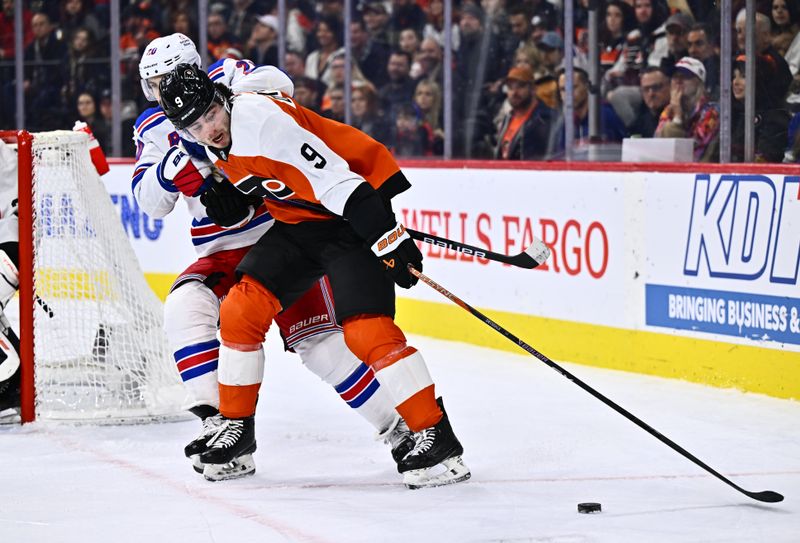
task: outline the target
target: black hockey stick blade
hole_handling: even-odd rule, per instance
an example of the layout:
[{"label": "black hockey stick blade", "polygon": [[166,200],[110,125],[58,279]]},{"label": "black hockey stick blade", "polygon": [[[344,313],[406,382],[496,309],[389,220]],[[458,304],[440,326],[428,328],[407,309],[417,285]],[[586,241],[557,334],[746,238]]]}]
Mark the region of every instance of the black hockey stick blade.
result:
[{"label": "black hockey stick blade", "polygon": [[753,492],[743,489],[696,457],[685,449],[646,423],[581,380],[558,364],[519,338],[424,274],[409,265],[409,272],[435,290],[470,313],[478,319],[563,376],[668,446],[706,471],[748,497],[761,502],[774,503],[783,501],[784,497],[779,493],[769,490],[757,492]]},{"label": "black hockey stick blade", "polygon": [[511,256],[505,255],[430,234],[406,228],[407,232],[413,239],[465,254],[500,262],[526,269],[533,269],[544,263],[550,255],[551,251],[540,239],[534,238],[533,243],[521,253]]}]

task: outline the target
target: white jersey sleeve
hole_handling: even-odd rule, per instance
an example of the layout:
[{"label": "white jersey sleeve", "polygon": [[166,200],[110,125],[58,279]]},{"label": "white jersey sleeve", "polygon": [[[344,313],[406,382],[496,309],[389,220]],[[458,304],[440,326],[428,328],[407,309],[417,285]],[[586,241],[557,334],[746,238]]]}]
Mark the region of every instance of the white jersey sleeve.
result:
[{"label": "white jersey sleeve", "polygon": [[0,243],[13,242],[18,242],[18,229],[17,206],[18,190],[17,153],[0,139]]},{"label": "white jersey sleeve", "polygon": [[208,73],[212,81],[222,83],[236,93],[269,90],[277,90],[293,97],[294,87],[292,80],[282,71],[278,68],[273,66],[257,66],[252,62],[248,60],[221,59],[209,67]]},{"label": "white jersey sleeve", "polygon": [[179,138],[172,124],[166,117],[160,106],[144,111],[134,124],[134,141],[136,145],[136,160],[132,182],[132,191],[141,209],[153,218],[162,218],[172,211],[180,195],[176,187],[170,183],[159,181],[158,167],[162,159],[171,146],[178,144]]},{"label": "white jersey sleeve", "polygon": [[293,117],[281,109],[273,100],[257,94],[245,94],[237,97],[242,103],[234,105],[231,123],[233,145],[230,154],[241,156],[265,156],[274,161],[290,165],[298,170],[308,183],[316,199],[328,210],[342,216],[345,204],[351,193],[366,179],[351,170],[347,161],[331,149],[322,139],[305,127],[300,125]]},{"label": "white jersey sleeve", "polygon": [[257,210],[255,215],[248,224],[236,229],[225,229],[214,224],[207,216],[205,208],[198,197],[187,197],[181,194],[172,183],[160,178],[158,167],[163,157],[171,146],[182,144],[186,147],[193,161],[202,160],[210,164],[210,160],[202,158],[204,151],[199,145],[182,142],[172,123],[166,117],[159,106],[145,111],[136,122],[134,130],[134,138],[137,148],[137,155],[132,182],[132,191],[140,208],[153,218],[163,218],[173,210],[178,199],[183,199],[192,218],[189,230],[192,243],[200,258],[219,251],[249,246],[256,242],[273,223],[272,218],[263,206]]}]

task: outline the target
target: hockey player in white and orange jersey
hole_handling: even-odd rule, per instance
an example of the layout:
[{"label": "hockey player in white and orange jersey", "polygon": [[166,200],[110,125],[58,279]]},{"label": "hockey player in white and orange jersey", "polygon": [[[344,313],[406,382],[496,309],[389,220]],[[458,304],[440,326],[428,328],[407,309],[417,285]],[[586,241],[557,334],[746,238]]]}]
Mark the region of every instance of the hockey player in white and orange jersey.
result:
[{"label": "hockey player in white and orange jersey", "polygon": [[[251,474],[255,468],[250,451],[243,451],[227,465],[204,465],[198,457],[221,427],[222,419],[218,412],[219,396],[217,377],[219,342],[216,336],[220,302],[236,280],[235,268],[249,249],[275,222],[258,198],[255,205],[229,184],[217,185],[200,197],[200,188],[209,186],[209,163],[201,146],[180,141],[178,134],[159,105],[143,112],[135,124],[134,135],[137,151],[132,187],[140,207],[151,216],[159,218],[171,213],[179,197],[184,199],[193,218],[189,230],[199,259],[180,275],[173,285],[165,302],[165,327],[178,369],[192,401],[189,409],[203,420],[203,431],[184,450],[197,470],[213,481]],[[414,445],[410,433],[396,412],[386,389],[375,379],[373,371],[354,356],[345,345],[341,328],[337,325],[329,284],[321,278],[298,301],[277,317],[286,346],[299,354],[305,366],[334,388],[344,401],[377,429],[379,436],[391,443],[393,456],[398,460]],[[158,101],[158,81],[179,62],[187,62],[200,67],[200,57],[192,41],[181,33],[156,39],[147,46],[139,67],[143,88],[148,99]],[[292,94],[292,81],[276,67],[255,67],[251,62],[225,59],[209,67],[210,78],[236,90],[277,89]],[[192,159],[183,146],[195,155]],[[211,218],[226,226],[216,225]]]},{"label": "hockey player in white and orange jersey", "polygon": [[243,277],[230,291],[220,308],[220,410],[228,425],[221,438],[200,456],[205,463],[224,463],[254,442],[253,414],[263,374],[264,359],[255,353],[276,315],[323,275],[328,276],[348,347],[372,368],[394,399],[396,408],[415,435],[415,447],[397,464],[409,489],[465,481],[471,474],[462,461],[463,448],[453,432],[423,358],[394,323],[395,302],[394,283],[407,289],[417,282],[407,266],[421,270],[422,254],[391,210],[391,198],[411,186],[386,148],[357,129],[320,117],[280,92],[232,94],[225,86],[216,86],[204,72],[184,63],[165,76],[159,85],[164,112],[182,134],[206,146],[220,171],[244,194],[261,197],[277,222],[252,248],[236,269]]}]

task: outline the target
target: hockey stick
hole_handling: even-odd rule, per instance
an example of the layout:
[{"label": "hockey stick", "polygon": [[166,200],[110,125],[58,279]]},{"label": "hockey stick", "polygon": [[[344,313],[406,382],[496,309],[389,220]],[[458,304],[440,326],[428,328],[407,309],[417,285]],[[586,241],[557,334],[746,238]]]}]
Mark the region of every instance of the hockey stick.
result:
[{"label": "hockey stick", "polygon": [[459,298],[433,280],[409,265],[409,272],[455,303],[523,349],[623,416],[691,461],[719,479],[745,495],[757,501],[772,503],[783,501],[784,497],[779,493],[768,490],[757,492],[747,491],[713,469],[676,443],[665,436],[628,411],[585,383],[553,361]]},{"label": "hockey stick", "polygon": [[535,237],[532,244],[523,252],[513,256],[509,256],[483,249],[430,234],[406,228],[406,230],[413,239],[448,249],[454,250],[465,254],[500,262],[527,269],[534,269],[546,261],[550,254],[550,249],[539,239]]}]

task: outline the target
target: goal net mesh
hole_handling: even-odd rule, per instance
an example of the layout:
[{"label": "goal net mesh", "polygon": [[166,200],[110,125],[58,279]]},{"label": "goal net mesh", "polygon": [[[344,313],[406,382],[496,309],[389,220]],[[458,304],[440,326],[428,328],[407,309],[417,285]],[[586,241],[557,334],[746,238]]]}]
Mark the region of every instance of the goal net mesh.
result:
[{"label": "goal net mesh", "polygon": [[36,407],[37,418],[118,422],[143,422],[180,416],[185,394],[169,350],[162,325],[162,305],[147,283],[112,202],[90,159],[87,134],[61,131],[35,134],[33,142],[33,280],[35,296],[34,321],[34,344]]}]

